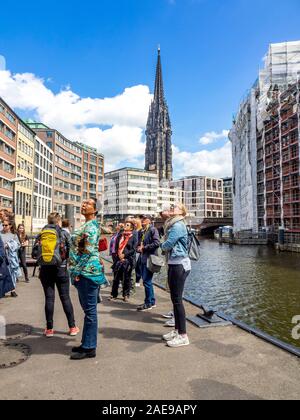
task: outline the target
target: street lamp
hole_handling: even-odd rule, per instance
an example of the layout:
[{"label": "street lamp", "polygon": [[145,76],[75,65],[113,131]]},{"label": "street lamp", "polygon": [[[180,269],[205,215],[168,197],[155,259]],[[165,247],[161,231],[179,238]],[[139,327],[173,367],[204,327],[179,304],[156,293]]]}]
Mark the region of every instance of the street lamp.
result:
[{"label": "street lamp", "polygon": [[17,177],[19,178],[15,178],[9,181],[12,183],[13,187],[13,211],[14,215],[16,214],[15,201],[15,187],[16,183],[21,182],[27,181],[27,178],[23,177]]}]

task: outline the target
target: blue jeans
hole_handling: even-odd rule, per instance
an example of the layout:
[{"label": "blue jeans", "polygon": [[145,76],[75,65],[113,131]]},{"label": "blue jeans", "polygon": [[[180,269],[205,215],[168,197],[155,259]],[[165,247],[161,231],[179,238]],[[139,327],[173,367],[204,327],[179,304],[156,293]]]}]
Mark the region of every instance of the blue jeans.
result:
[{"label": "blue jeans", "polygon": [[79,300],[82,308],[85,314],[84,325],[82,337],[82,347],[87,350],[93,349],[97,349],[98,323],[97,306],[99,286],[91,280],[84,277],[80,277],[80,281],[75,283],[75,287],[77,288],[79,296]]},{"label": "blue jeans", "polygon": [[151,306],[155,305],[156,301],[155,298],[153,285],[152,281],[153,277],[153,273],[149,271],[147,267],[147,263],[141,262],[140,269],[141,267],[141,273],[145,290],[145,296],[146,294],[145,300],[145,304],[149,306],[151,305]]}]

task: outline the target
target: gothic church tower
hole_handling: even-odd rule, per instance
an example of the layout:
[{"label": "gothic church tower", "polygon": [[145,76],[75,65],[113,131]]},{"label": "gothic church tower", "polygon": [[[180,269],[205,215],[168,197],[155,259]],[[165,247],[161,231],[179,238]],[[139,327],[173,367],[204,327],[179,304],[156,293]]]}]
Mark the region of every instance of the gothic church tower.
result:
[{"label": "gothic church tower", "polygon": [[150,108],[147,125],[146,134],[147,143],[146,141],[145,170],[157,172],[159,177],[159,181],[171,181],[173,176],[172,157],[172,131],[168,108],[164,94],[161,59],[160,48],[158,50],[158,59],[156,73],[155,89],[154,98]]}]

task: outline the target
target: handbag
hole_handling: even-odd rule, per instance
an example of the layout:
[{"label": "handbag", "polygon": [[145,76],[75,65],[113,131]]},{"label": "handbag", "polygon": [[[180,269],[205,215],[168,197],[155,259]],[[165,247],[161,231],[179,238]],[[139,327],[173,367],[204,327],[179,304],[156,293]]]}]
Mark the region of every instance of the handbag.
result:
[{"label": "handbag", "polygon": [[155,273],[160,273],[161,269],[164,267],[166,262],[164,257],[155,255],[150,255],[147,261],[147,267],[150,272],[154,274]]},{"label": "handbag", "polygon": [[108,250],[108,243],[107,238],[101,238],[99,242],[99,244],[98,248],[99,252],[103,252]]}]

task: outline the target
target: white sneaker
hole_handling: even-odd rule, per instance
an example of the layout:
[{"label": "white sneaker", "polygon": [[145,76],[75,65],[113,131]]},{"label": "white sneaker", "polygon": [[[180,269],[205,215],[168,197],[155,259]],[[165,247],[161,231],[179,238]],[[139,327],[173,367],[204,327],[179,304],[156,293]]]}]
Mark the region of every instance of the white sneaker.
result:
[{"label": "white sneaker", "polygon": [[163,318],[167,319],[171,319],[174,318],[174,314],[172,311],[167,314],[163,315],[162,314]]},{"label": "white sneaker", "polygon": [[141,284],[140,283],[136,283],[136,287],[141,287]]},{"label": "white sneaker", "polygon": [[175,319],[173,319],[175,318],[171,319],[164,324],[164,327],[170,327],[174,328],[175,326]]},{"label": "white sneaker", "polygon": [[188,346],[190,344],[188,336],[184,336],[177,334],[175,338],[172,340],[167,342],[167,346],[172,348],[176,348],[184,346]]},{"label": "white sneaker", "polygon": [[163,336],[163,340],[167,341],[168,342],[173,340],[174,339],[178,336],[178,331],[174,330],[173,331]]}]

